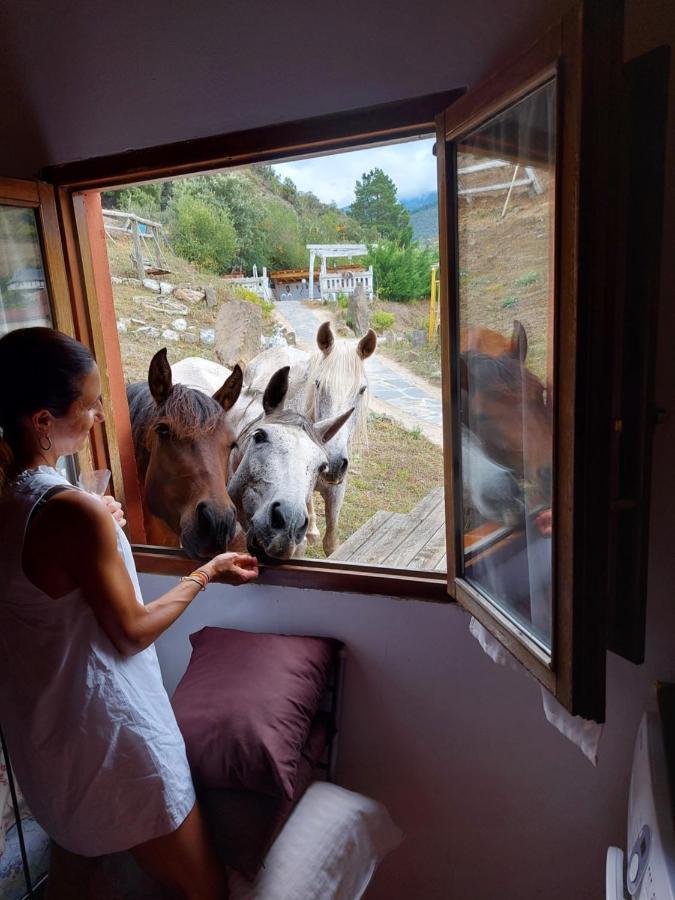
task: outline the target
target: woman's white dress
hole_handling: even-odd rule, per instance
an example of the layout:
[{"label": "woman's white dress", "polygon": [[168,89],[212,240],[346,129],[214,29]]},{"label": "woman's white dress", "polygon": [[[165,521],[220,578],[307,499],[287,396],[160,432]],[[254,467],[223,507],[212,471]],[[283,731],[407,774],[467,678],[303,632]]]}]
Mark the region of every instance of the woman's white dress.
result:
[{"label": "woman's white dress", "polygon": [[[44,466],[23,473],[0,497],[0,722],[18,781],[35,818],[58,844],[77,854],[93,856],[119,851],[176,830],[193,806],[195,796],[182,738],[163,684],[154,646],[127,658],[121,655],[104,632],[78,588],[55,600],[34,586],[24,574],[21,563],[25,531],[34,508],[57,489],[76,489],[52,468]],[[122,529],[116,524],[118,548],[133,583],[139,604],[142,600],[131,549]]]}]

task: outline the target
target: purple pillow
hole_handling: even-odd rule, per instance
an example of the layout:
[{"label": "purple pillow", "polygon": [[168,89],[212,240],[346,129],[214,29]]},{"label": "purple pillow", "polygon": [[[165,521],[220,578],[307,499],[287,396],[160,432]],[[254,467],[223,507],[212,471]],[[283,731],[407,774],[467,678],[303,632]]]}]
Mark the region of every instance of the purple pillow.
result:
[{"label": "purple pillow", "polygon": [[224,865],[231,866],[251,881],[255,878],[270,847],[308,786],[315,778],[315,771],[324,754],[330,735],[329,716],[319,713],[312,724],[307,742],[302,752],[298,768],[293,799],[289,800],[249,791],[214,789],[200,789],[197,794],[206,819],[212,844]]},{"label": "purple pillow", "polygon": [[251,633],[230,629],[206,627],[189,636],[193,649],[189,665],[172,698],[173,708],[186,745],[187,755],[196,783],[203,787],[251,790],[292,801],[301,754],[324,691],[339,642],[326,638]]}]

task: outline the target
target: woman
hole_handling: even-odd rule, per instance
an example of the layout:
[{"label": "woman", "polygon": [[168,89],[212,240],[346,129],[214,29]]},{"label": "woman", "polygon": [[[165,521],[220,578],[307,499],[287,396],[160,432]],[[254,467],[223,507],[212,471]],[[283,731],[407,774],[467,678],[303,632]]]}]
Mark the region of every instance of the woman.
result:
[{"label": "woman", "polygon": [[213,900],[227,895],[223,875],[209,845],[191,781],[184,745],[162,682],[153,642],[178,618],[209,580],[239,585],[257,578],[257,560],[245,554],[224,553],[214,558],[154,602],[143,605],[129,545],[121,529],[122,507],[111,498],[104,501],[70,485],[54,468],[58,458],[81,450],[94,423],[103,421],[99,374],[91,353],[77,341],[49,328],[31,328],[15,331],[0,339],[0,468],[5,482],[0,504],[0,718],[18,780],[35,817],[60,847],[90,857],[130,848],[137,861],[159,881],[192,900]]}]

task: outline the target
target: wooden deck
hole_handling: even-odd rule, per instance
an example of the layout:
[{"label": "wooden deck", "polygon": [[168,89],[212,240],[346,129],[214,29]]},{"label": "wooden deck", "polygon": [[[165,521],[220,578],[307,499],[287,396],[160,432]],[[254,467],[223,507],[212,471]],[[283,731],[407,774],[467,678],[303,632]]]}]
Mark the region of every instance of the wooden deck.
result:
[{"label": "wooden deck", "polygon": [[447,566],[446,555],[444,489],[440,487],[427,494],[408,514],[379,511],[334,551],[330,558],[336,560],[430,571],[446,571]]}]

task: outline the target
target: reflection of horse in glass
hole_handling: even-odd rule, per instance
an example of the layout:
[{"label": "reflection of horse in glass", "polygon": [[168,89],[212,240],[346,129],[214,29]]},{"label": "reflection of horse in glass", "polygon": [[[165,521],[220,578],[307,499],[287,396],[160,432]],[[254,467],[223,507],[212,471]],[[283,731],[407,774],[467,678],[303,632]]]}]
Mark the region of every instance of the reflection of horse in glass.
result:
[{"label": "reflection of horse in glass", "polygon": [[528,507],[551,504],[552,416],[544,385],[525,365],[527,350],[527,337],[522,324],[515,322],[513,336],[509,339],[487,329],[474,329],[461,340],[460,373],[463,424],[478,437],[486,454],[497,463],[508,468],[524,485]]},{"label": "reflection of horse in glass", "polygon": [[242,372],[237,366],[213,397],[173,382],[165,348],[154,355],[149,367],[148,382],[131,384],[127,389],[137,467],[142,488],[144,513],[148,540],[152,543],[176,546],[179,542],[192,557],[207,558],[224,551],[234,535],[237,514],[226,489],[229,458],[235,436],[227,421],[226,413],[236,402],[242,386]]}]

